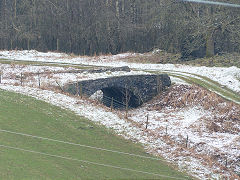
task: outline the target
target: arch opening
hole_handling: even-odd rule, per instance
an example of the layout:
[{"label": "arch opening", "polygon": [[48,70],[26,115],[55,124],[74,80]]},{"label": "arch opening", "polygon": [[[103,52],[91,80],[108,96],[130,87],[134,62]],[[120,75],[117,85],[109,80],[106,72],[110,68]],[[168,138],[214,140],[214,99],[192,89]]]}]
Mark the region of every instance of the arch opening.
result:
[{"label": "arch opening", "polygon": [[[142,103],[141,99],[137,96],[131,91],[129,89],[116,87],[107,87],[100,90],[103,92],[102,103],[108,107],[112,107],[110,106],[112,105],[114,109],[125,109],[126,107],[126,102],[127,102],[128,108],[134,108],[138,107],[143,104]],[[127,100],[126,99],[127,97]]]}]

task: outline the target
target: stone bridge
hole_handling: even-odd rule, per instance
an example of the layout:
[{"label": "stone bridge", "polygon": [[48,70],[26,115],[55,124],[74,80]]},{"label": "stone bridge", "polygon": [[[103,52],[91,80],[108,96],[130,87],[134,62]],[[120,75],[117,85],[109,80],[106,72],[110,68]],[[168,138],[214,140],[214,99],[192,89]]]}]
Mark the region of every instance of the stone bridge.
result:
[{"label": "stone bridge", "polygon": [[72,94],[76,94],[88,96],[88,97],[101,90],[103,94],[103,98],[102,100],[105,105],[110,107],[112,103],[114,107],[117,108],[119,107],[119,104],[127,105],[131,108],[137,107],[150,100],[155,96],[161,92],[165,87],[169,87],[171,84],[171,80],[167,74],[161,74],[159,75],[138,75],[122,76],[106,78],[102,79],[90,80],[81,81],[73,83],[68,84],[63,87],[64,91]]}]

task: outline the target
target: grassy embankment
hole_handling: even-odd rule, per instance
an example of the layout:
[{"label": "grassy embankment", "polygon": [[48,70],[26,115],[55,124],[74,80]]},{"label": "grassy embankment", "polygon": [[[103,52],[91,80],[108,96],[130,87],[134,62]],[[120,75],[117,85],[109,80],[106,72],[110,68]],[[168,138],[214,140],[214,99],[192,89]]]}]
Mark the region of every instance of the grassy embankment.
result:
[{"label": "grassy embankment", "polygon": [[[187,179],[183,174],[170,167],[162,161],[131,156],[110,152],[102,151],[94,149],[42,139],[24,136],[0,131],[0,145],[12,147],[20,149],[14,149],[0,146],[0,179],[84,179],[88,178],[93,179],[147,179],[172,179],[163,176],[169,176]],[[145,153],[143,149],[139,144],[135,144],[116,135],[109,130],[71,112],[35,99],[30,97],[25,96],[0,90],[0,129],[34,135],[64,141],[115,150],[151,157],[151,156]],[[79,161],[77,160],[82,160],[132,169],[139,171],[144,171],[162,175],[163,177],[120,169],[110,167],[106,167]],[[67,157],[71,159],[65,159],[57,156]],[[23,151],[22,149],[33,151],[31,152]]]},{"label": "grassy embankment", "polygon": [[[227,99],[232,100],[238,103],[240,103],[240,97],[239,93],[235,92],[232,90],[224,86],[223,86],[217,82],[212,80],[211,79],[204,76],[199,75],[192,73],[185,73],[186,75],[175,73],[171,73],[170,71],[170,75],[176,77],[177,77],[187,82],[187,83],[200,85],[202,87],[208,89],[217,93],[223,97]],[[192,75],[194,76],[196,77],[192,77]]]},{"label": "grassy embankment", "polygon": [[[156,73],[168,73],[170,76],[175,77],[181,79],[186,82],[190,84],[193,84],[198,85],[204,88],[214,92],[218,94],[224,98],[228,100],[233,101],[239,104],[240,104],[240,97],[239,93],[235,92],[230,89],[226,87],[221,86],[219,83],[212,80],[204,76],[199,75],[192,73],[179,73],[176,71],[154,71],[149,71],[147,72]],[[193,77],[194,76],[196,77]]]},{"label": "grassy embankment", "polygon": [[197,75],[195,76],[199,77],[199,78],[196,78],[188,76],[182,75],[183,74],[170,73],[171,76],[179,78],[187,82],[188,83],[192,84],[196,84],[202,87],[211,91],[215,92],[224,98],[228,100],[234,101],[235,102],[239,104],[240,104],[240,95],[236,92],[235,92],[230,89],[226,87],[223,87],[218,83],[208,78],[203,76]]}]

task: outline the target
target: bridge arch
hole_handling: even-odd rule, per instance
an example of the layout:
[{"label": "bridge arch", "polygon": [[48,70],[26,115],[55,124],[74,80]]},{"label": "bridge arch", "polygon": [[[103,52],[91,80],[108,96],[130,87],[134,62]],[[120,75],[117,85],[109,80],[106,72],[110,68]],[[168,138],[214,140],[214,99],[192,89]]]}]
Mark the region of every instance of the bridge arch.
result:
[{"label": "bridge arch", "polygon": [[126,92],[127,94],[127,98],[128,106],[134,108],[139,106],[144,103],[148,101],[158,94],[166,87],[171,86],[171,80],[167,74],[162,74],[158,75],[139,75],[121,76],[105,78],[93,80],[78,81],[78,82],[66,84],[63,89],[67,92],[73,94],[81,93],[86,96],[90,96],[96,92],[100,90],[103,92],[103,103],[107,106],[111,106],[111,100],[113,97],[116,106],[117,106],[117,102],[122,105],[126,107]]}]

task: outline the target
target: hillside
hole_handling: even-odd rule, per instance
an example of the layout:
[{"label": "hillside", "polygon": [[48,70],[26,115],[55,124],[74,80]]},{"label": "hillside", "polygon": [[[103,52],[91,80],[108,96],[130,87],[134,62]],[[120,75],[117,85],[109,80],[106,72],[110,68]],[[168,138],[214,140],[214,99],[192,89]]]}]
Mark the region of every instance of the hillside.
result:
[{"label": "hillside", "polygon": [[164,160],[155,158],[144,152],[142,147],[138,144],[134,144],[129,141],[117,136],[112,131],[94,123],[72,112],[29,97],[18,94],[0,90],[0,123],[1,127],[0,132],[1,136],[0,151],[0,179],[83,179],[97,179],[140,178],[153,179],[157,178],[172,179],[190,179],[173,169]]},{"label": "hillside", "polygon": [[[141,143],[147,152],[161,157],[177,166],[181,170],[199,179],[218,178],[238,178],[239,170],[239,158],[240,154],[239,137],[240,127],[239,123],[240,83],[239,79],[240,69],[236,67],[216,67],[194,66],[179,64],[159,64],[128,62],[128,59],[137,58],[143,56],[147,56],[147,54],[140,54],[130,53],[113,55],[89,57],[74,56],[61,53],[42,53],[35,51],[0,51],[2,78],[2,82],[0,88],[28,95],[45,101],[64,108],[69,109],[82,116],[86,117],[111,129],[116,133],[132,141]],[[173,85],[164,94],[157,97],[150,102],[145,104],[137,109],[130,110],[126,120],[125,112],[116,110],[112,112],[109,108],[105,107],[96,100],[83,99],[65,94],[62,94],[58,84],[62,85],[67,82],[84,79],[92,79],[123,75],[157,73],[164,73],[170,74]],[[97,68],[100,66],[114,67],[128,65],[133,71],[126,73],[127,72],[81,73],[63,73],[66,71],[77,69],[86,69]],[[21,73],[27,75],[21,87]],[[149,125],[146,130],[146,118],[147,114],[149,119]],[[41,80],[41,85],[39,89],[39,76]]]}]

